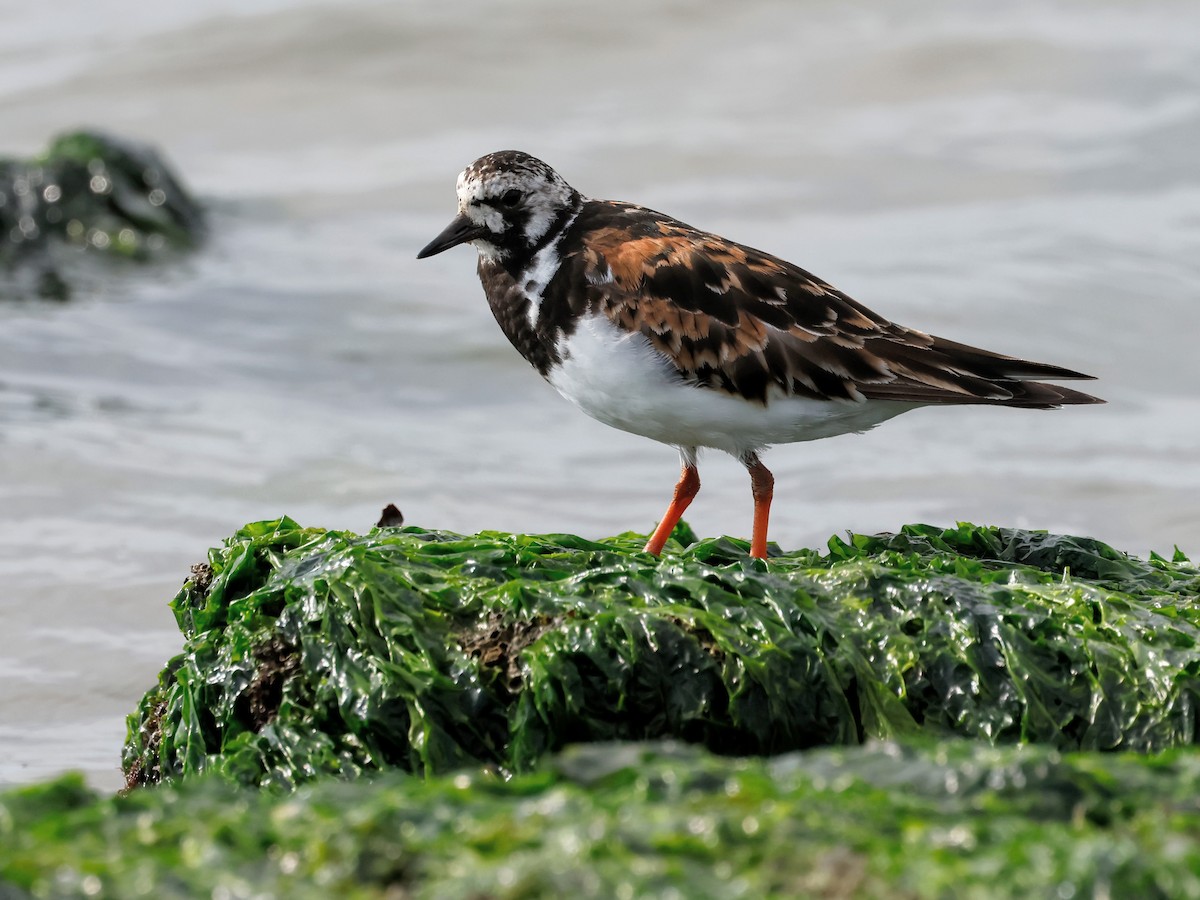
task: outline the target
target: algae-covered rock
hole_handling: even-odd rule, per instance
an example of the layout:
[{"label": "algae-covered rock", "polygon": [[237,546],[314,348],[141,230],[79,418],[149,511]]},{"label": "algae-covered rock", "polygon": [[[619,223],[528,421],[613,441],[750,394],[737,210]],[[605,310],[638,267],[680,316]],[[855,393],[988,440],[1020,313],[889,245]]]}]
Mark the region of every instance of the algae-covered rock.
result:
[{"label": "algae-covered rock", "polygon": [[69,295],[70,266],[82,254],[147,261],[167,251],[193,247],[204,234],[204,215],[160,153],[148,145],[94,131],[76,131],[55,138],[45,152],[31,160],[0,159],[0,296],[22,296],[32,293],[59,298]]},{"label": "algae-covered rock", "polygon": [[114,798],[97,798],[74,778],[0,795],[0,896],[70,897],[509,898],[897,898],[1200,898],[1200,752],[1190,747],[1155,756],[1058,752],[1044,746],[990,748],[981,741],[829,748],[764,759],[728,759],[695,748],[607,744],[580,746],[545,760],[536,772],[508,778],[480,768],[424,779],[393,771],[348,783],[326,777],[289,794],[244,787],[210,775]]},{"label": "algae-covered rock", "polygon": [[1195,743],[1200,680],[1200,571],[1184,558],[1137,560],[1090,539],[964,525],[950,530],[911,525],[897,535],[830,540],[829,551],[778,554],[766,564],[746,558],[745,545],[725,538],[671,546],[662,561],[640,552],[640,535],[593,541],[567,535],[447,534],[409,527],[380,529],[365,535],[302,528],[287,518],[247,526],[210,554],[172,603],[186,642],[131,718],[123,762],[131,786],[213,770],[242,783],[292,786],[324,773],[347,775],[396,768],[429,775],[483,762],[519,773],[568,743],[675,737],[726,755],[775,754],[823,744],[852,745],[870,738],[959,735],[995,744],[1027,740],[1056,748],[1153,751]]}]

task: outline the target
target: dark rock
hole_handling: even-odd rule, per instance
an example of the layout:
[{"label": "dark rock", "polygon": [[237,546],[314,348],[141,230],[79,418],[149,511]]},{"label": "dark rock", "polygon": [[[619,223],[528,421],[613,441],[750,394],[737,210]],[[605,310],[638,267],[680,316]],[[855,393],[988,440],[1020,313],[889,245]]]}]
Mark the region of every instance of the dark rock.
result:
[{"label": "dark rock", "polygon": [[0,159],[0,299],[36,297],[61,300],[69,298],[79,259],[100,257],[148,262],[197,245],[205,235],[204,212],[184,187],[160,153],[149,145],[95,131],[75,131],[56,138],[44,153],[30,160]]}]

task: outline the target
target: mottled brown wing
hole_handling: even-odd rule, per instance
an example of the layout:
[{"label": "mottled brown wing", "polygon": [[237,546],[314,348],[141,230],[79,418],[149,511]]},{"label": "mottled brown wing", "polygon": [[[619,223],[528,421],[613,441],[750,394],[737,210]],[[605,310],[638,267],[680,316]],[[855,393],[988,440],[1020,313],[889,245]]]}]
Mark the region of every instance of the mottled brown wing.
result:
[{"label": "mottled brown wing", "polygon": [[1038,407],[1102,401],[1080,392],[1025,379],[1078,379],[1090,377],[1064,368],[1004,356],[931,336],[887,321],[815,276],[774,256],[696,230],[652,211],[623,206],[619,219],[588,231],[577,262],[594,290],[594,303],[615,323],[628,331],[641,333],[693,383],[766,402],[773,387],[788,395],[825,399],[883,399],[919,403],[985,403]]}]

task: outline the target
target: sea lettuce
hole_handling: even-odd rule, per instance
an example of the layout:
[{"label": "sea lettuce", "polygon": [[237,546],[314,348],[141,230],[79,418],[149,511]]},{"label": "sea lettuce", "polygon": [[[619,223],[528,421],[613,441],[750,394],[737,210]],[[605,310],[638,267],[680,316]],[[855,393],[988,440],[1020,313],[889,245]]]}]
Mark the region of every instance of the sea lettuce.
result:
[{"label": "sea lettuce", "polygon": [[745,543],[727,538],[697,540],[684,528],[661,560],[642,553],[639,534],[594,541],[570,535],[455,534],[410,527],[377,529],[365,535],[305,528],[287,518],[248,525],[208,555],[172,603],[185,643],[131,717],[123,761],[130,786],[214,771],[242,783],[292,787],[324,773],[348,777],[395,768],[428,776],[484,763],[506,773],[529,771],[546,755],[572,743],[679,739],[727,756],[770,755],[822,745],[854,745],[870,739],[968,737],[993,745],[1030,742],[1057,749],[1157,751],[1195,743],[1200,677],[1200,571],[1185,558],[1138,560],[1091,539],[999,528],[906,526],[898,535],[834,537],[826,551],[775,552],[767,563],[747,558]]}]

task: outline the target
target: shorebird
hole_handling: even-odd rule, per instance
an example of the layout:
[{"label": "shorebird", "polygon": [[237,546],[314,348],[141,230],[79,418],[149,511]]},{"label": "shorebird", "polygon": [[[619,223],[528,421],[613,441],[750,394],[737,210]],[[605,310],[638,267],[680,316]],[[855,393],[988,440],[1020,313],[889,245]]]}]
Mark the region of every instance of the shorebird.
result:
[{"label": "shorebird", "polygon": [[466,168],[457,179],[458,216],[417,255],[422,259],[468,242],[478,250],[478,271],[490,309],[510,342],[556,390],[586,413],[605,424],[677,447],[682,469],[669,506],[644,548],[657,556],[699,488],[698,450],[712,447],[734,455],[749,471],[754,507],[751,556],[766,559],[768,520],[775,479],[759,457],[768,446],[865,431],[899,414],[922,406],[980,404],[1037,409],[1104,402],[1086,393],[1039,381],[1092,378],[1067,368],[996,354],[892,323],[799,266],[641,206],[584,197],[547,164],[521,151],[501,151],[484,155]]}]

